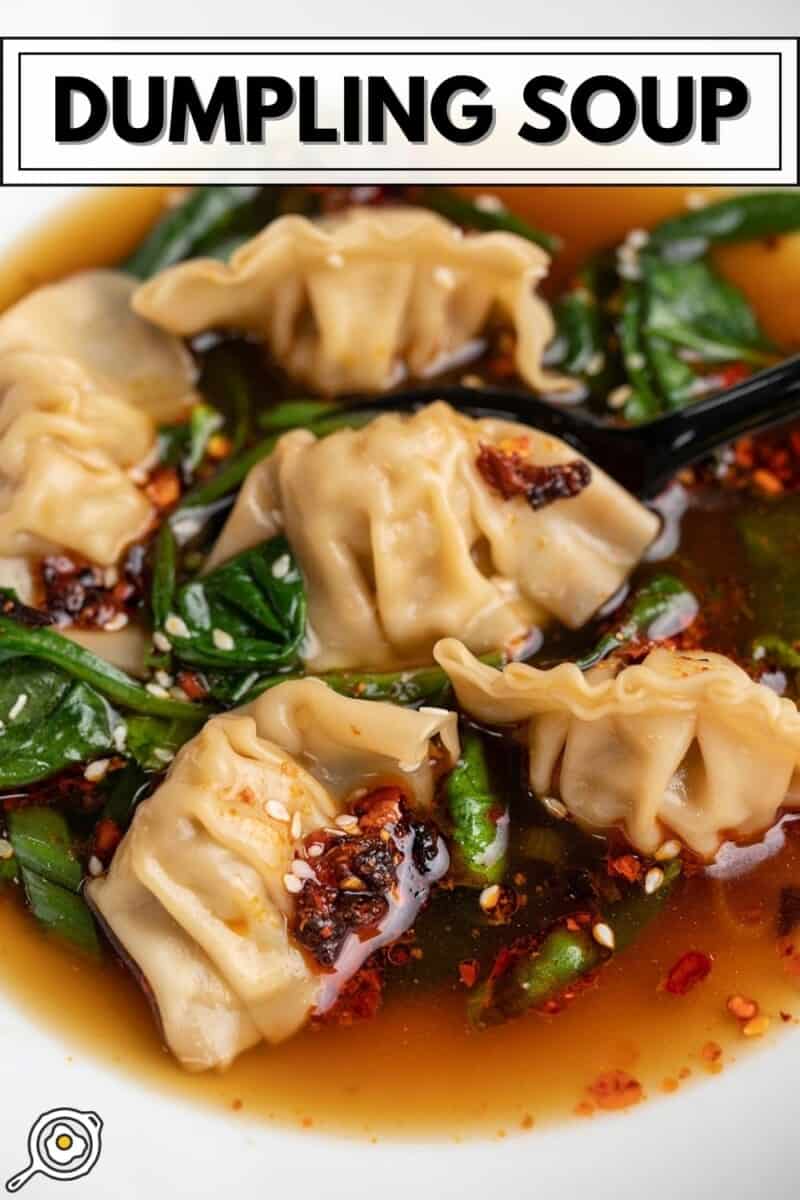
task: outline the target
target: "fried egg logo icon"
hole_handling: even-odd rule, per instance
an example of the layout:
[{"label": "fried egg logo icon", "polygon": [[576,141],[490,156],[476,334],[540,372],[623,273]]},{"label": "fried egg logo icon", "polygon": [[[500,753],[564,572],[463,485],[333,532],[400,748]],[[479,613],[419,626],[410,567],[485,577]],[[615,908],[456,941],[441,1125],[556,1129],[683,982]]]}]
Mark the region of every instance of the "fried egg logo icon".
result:
[{"label": "fried egg logo icon", "polygon": [[86,1176],[94,1167],[100,1157],[102,1122],[97,1113],[62,1107],[43,1113],[34,1124],[28,1136],[29,1164],[5,1183],[9,1193],[17,1193],[35,1174],[42,1174],[54,1180],[71,1180]]}]

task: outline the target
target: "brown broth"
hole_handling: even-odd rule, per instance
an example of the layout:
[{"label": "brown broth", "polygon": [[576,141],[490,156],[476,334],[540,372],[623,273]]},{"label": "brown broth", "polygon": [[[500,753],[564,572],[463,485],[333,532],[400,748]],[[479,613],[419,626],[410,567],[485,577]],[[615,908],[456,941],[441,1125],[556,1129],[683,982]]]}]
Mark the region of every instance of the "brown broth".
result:
[{"label": "brown broth", "polygon": [[[243,1056],[226,1074],[186,1075],[161,1047],[146,1001],[127,973],[115,963],[88,964],[43,937],[10,895],[0,896],[0,971],[5,989],[30,1013],[59,1031],[69,1056],[92,1055],[173,1094],[254,1117],[353,1135],[455,1137],[510,1134],[577,1112],[592,1115],[587,1086],[602,1072],[616,1068],[633,1074],[649,1097],[676,1090],[689,1078],[721,1070],[753,1046],[726,1010],[727,997],[738,992],[757,999],[774,1030],[800,1013],[800,993],[782,969],[776,946],[775,919],[781,886],[800,883],[800,836],[784,836],[785,825],[771,835],[761,861],[726,883],[697,874],[683,883],[660,919],[630,951],[609,963],[596,983],[555,1016],[534,1015],[482,1033],[469,1032],[465,1019],[466,989],[454,980],[436,990],[436,1003],[413,981],[390,991],[378,1019],[346,1028],[310,1029],[281,1047],[256,1049]],[[83,266],[117,262],[137,241],[168,198],[168,188],[102,191],[68,210],[14,250],[0,270],[0,307],[36,284]],[[567,238],[567,252],[556,273],[562,280],[587,252],[680,208],[685,196],[680,189],[500,189],[511,207]],[[769,332],[786,343],[797,339],[800,238],[791,238],[775,249],[752,247],[725,253],[725,267],[748,289]],[[698,505],[688,514],[678,558],[669,565],[702,590],[715,579],[736,578],[742,569],[733,524],[735,505]],[[688,949],[700,950],[714,958],[710,977],[683,997],[672,996],[659,987],[672,964]],[[751,634],[745,607],[714,633],[720,648],[734,651]],[[760,849],[733,852],[743,866],[759,856]]]}]

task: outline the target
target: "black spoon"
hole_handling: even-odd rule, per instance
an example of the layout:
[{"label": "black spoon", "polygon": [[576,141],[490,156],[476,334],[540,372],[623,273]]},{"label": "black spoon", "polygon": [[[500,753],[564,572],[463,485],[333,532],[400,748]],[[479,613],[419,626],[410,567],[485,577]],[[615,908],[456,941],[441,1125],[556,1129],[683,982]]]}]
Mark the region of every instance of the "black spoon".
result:
[{"label": "black spoon", "polygon": [[601,423],[570,408],[557,405],[516,390],[495,387],[431,386],[412,391],[400,392],[356,404],[353,397],[346,411],[410,411],[437,399],[444,400],[463,413],[477,417],[495,417],[519,422],[558,436],[632,492],[645,499],[657,495],[677,472],[738,437],[767,429],[800,414],[800,354],[760,372],[685,409],[673,412],[640,426],[621,428]]}]

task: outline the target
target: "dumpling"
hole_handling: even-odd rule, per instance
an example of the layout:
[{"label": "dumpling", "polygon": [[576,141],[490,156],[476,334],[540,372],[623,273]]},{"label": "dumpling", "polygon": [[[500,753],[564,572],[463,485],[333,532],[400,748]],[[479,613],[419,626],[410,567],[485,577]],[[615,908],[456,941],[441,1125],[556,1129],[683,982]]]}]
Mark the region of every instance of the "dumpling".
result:
[{"label": "dumpling", "polygon": [[519,374],[532,388],[551,391],[575,385],[542,369],[542,353],[555,332],[550,310],[534,289],[547,272],[549,257],[540,247],[515,235],[501,232],[465,236],[459,228],[431,211],[412,207],[356,208],[314,221],[293,214],[276,219],[232,256],[229,264],[202,258],[172,267],[142,285],[133,299],[136,312],[171,332],[185,336],[211,329],[229,328],[254,334],[267,344],[274,358],[289,374],[322,392],[382,391],[406,376],[427,377],[468,352],[494,311],[513,326],[516,336],[516,363]]},{"label": "dumpling", "polygon": [[146,459],[156,444],[156,422],[178,418],[193,400],[194,366],[182,343],[143,321],[130,310],[135,281],[113,271],[87,271],[33,292],[0,317],[0,552],[2,573],[25,591],[31,591],[28,558],[64,549],[101,565],[112,565],[129,543],[145,532],[153,515],[151,503],[129,476],[129,470]]},{"label": "dumpling", "polygon": [[450,638],[438,644],[434,656],[449,675],[461,704],[470,715],[491,724],[529,722],[530,783],[537,796],[556,795],[583,826],[604,830],[621,825],[634,848],[650,855],[672,833],[700,856],[712,857],[725,836],[753,837],[770,827],[795,786],[793,778],[800,767],[800,714],[793,703],[754,681],[729,658],[704,651],[677,652],[663,648],[652,650],[641,664],[624,667],[612,659],[584,674],[572,663],[546,670],[513,663],[500,672],[481,664],[458,642]]},{"label": "dumpling", "polygon": [[581,493],[535,508],[521,495],[506,500],[479,470],[478,458],[488,445],[537,466],[582,462],[564,442],[524,426],[492,419],[472,420],[440,401],[409,417],[387,413],[359,430],[343,430],[318,441],[308,431],[294,431],[281,438],[273,455],[251,471],[212,557],[212,566],[284,529],[307,582],[310,624],[315,636],[308,652],[311,669],[405,664],[427,660],[438,637],[457,634],[477,654],[513,643],[549,616],[578,628],[618,589],[658,530],[658,519],[596,467],[585,473]]},{"label": "dumpling", "polygon": [[317,679],[280,684],[240,711],[214,717],[178,754],[163,785],[140,808],[106,876],[90,882],[86,894],[115,940],[143,975],[158,1011],[168,1047],[186,1067],[197,1070],[229,1064],[239,1052],[262,1039],[277,1043],[301,1027],[319,1000],[324,980],[291,937],[288,926],[295,901],[283,882],[303,837],[333,822],[357,788],[368,789],[398,779],[421,811],[431,806],[434,780],[432,756],[451,766],[459,755],[456,715],[435,709],[415,711],[341,697]]}]

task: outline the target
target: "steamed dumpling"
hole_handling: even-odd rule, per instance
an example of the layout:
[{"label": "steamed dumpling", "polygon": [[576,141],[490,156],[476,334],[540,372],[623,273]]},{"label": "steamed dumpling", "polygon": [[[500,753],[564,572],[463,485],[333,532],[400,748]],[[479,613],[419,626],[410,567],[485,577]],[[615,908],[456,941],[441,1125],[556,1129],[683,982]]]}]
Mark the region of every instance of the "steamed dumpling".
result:
[{"label": "steamed dumpling", "polygon": [[460,703],[470,715],[491,724],[529,722],[530,783],[537,796],[557,795],[582,825],[602,831],[621,824],[634,848],[650,854],[672,833],[700,856],[713,856],[725,836],[752,837],[772,826],[789,793],[800,764],[800,715],[794,703],[756,682],[727,657],[703,651],[680,652],[655,648],[641,664],[624,667],[613,659],[584,674],[572,663],[546,670],[513,663],[500,672],[481,664],[458,642],[449,638],[436,647],[436,658],[452,680]]},{"label": "steamed dumpling", "polygon": [[271,457],[251,471],[213,555],[212,566],[284,529],[305,577],[313,638],[308,657],[312,669],[426,662],[438,637],[457,634],[477,654],[515,642],[550,615],[572,628],[583,624],[618,589],[658,530],[657,518],[596,467],[580,495],[555,501],[535,511],[521,495],[507,500],[489,485],[475,463],[483,445],[504,446],[542,467],[576,460],[576,453],[560,440],[518,424],[462,417],[445,403],[436,403],[409,417],[387,413],[359,430],[343,430],[320,440],[304,430],[285,434]]},{"label": "steamed dumpling", "polygon": [[190,1070],[228,1065],[240,1051],[263,1039],[275,1043],[291,1035],[304,1023],[320,995],[321,977],[294,943],[286,927],[294,902],[282,881],[291,866],[295,846],[310,832],[332,823],[356,788],[375,787],[395,778],[412,794],[415,807],[424,809],[432,803],[431,739],[439,738],[445,762],[454,763],[459,755],[456,716],[441,710],[402,710],[391,705],[343,698],[317,679],[280,684],[240,711],[214,717],[178,755],[160,789],[141,805],[106,877],[88,883],[87,895],[124,953],[138,967],[152,995],[169,1048]]},{"label": "steamed dumpling", "polygon": [[65,550],[104,566],[114,563],[127,545],[145,532],[154,513],[150,502],[129,476],[129,470],[146,459],[155,446],[157,422],[177,419],[192,401],[193,363],[181,343],[131,312],[130,301],[136,282],[114,271],[87,271],[33,292],[0,316],[0,556],[5,558],[5,575],[26,592],[27,557]]},{"label": "steamed dumpling", "polygon": [[202,258],[169,268],[141,286],[134,298],[135,311],[173,333],[188,336],[210,329],[233,329],[254,334],[267,344],[274,358],[292,376],[327,394],[385,390],[406,375],[427,377],[469,350],[495,309],[516,332],[516,364],[519,374],[533,389],[550,390],[573,385],[542,370],[542,353],[555,332],[550,310],[534,289],[546,273],[550,258],[540,247],[516,235],[498,232],[465,236],[454,224],[424,208],[356,208],[314,221],[293,214],[273,220],[261,233],[234,253],[229,264]]}]

